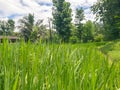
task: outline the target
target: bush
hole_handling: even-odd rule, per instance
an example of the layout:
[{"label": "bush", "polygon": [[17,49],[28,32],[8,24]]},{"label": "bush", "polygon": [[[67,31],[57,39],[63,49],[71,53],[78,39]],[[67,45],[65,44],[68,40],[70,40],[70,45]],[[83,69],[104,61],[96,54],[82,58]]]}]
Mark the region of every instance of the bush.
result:
[{"label": "bush", "polygon": [[77,36],[74,36],[70,37],[70,42],[74,44],[74,43],[78,43],[79,42],[79,38],[78,40]]},{"label": "bush", "polygon": [[102,34],[98,34],[98,35],[94,37],[94,41],[99,42],[103,41],[103,35]]}]

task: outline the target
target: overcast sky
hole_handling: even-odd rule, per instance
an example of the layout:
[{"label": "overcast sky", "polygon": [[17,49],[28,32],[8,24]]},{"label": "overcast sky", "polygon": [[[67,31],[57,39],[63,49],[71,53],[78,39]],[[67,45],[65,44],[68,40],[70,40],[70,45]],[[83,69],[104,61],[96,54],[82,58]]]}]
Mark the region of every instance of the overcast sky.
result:
[{"label": "overcast sky", "polygon": [[[7,18],[14,19],[16,21],[20,18],[21,18],[29,13],[34,13],[36,19],[41,18],[39,19],[44,19],[45,23],[46,22],[48,17],[52,17],[52,0],[0,0],[0,19],[9,19]],[[83,8],[85,11],[85,15],[87,20],[92,20],[94,19],[94,15],[93,17],[91,10],[90,12],[90,6],[91,6],[98,0],[65,0],[71,3],[71,7],[73,11],[73,15],[74,13],[76,8],[79,7],[83,7]]]}]

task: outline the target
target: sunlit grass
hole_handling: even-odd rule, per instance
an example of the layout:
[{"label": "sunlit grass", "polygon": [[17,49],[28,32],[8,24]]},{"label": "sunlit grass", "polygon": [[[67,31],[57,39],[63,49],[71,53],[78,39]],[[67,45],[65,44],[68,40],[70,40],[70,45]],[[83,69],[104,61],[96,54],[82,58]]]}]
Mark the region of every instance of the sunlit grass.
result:
[{"label": "sunlit grass", "polygon": [[77,44],[73,44],[75,45],[69,44],[59,44],[61,45],[55,44],[49,44],[35,43],[37,44],[29,43],[25,43],[23,42],[11,44],[6,41],[4,43],[0,44],[0,90],[115,90],[119,88],[120,88],[120,66],[119,62],[112,62],[111,65],[105,56],[100,52],[96,49],[96,46],[89,44],[81,44],[83,45]]}]

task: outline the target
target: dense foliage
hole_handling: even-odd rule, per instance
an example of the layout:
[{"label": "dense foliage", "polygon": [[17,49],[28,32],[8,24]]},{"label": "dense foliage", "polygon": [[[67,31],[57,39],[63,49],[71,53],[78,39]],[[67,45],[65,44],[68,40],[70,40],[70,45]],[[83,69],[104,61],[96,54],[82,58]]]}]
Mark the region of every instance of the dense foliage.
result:
[{"label": "dense foliage", "polygon": [[120,38],[120,11],[119,13],[120,9],[120,1],[118,0],[113,0],[115,1],[111,0],[98,0],[96,4],[94,5],[93,5],[92,9],[94,13],[95,15],[96,13],[97,19],[99,19],[103,24],[105,29],[106,39],[110,40],[115,39],[116,39]]},{"label": "dense foliage", "polygon": [[53,10],[53,22],[55,26],[57,32],[59,36],[62,40],[62,41],[67,42],[68,42],[71,34],[71,23],[72,19],[71,14],[72,11],[70,7],[70,3],[69,3],[64,0],[53,0],[53,7],[54,5]]}]

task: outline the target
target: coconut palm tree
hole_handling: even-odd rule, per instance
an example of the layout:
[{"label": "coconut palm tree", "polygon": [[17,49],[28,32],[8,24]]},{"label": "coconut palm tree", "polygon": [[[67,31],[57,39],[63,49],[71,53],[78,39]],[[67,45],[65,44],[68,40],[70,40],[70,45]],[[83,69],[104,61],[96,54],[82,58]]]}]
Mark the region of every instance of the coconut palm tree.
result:
[{"label": "coconut palm tree", "polygon": [[20,25],[19,28],[21,33],[24,38],[24,39],[27,43],[30,39],[31,35],[33,31],[34,21],[34,15],[32,14],[28,14],[30,15],[26,16],[19,20]]},{"label": "coconut palm tree", "polygon": [[35,23],[35,29],[37,32],[37,37],[40,38],[44,38],[46,35],[46,31],[45,33],[46,29],[46,25],[43,25],[43,21],[44,20],[40,19],[36,21],[38,22]]},{"label": "coconut palm tree", "polygon": [[24,39],[27,43],[29,40],[33,42],[37,40],[39,38],[43,38],[46,34],[45,29],[46,31],[46,27],[47,26],[43,25],[43,20],[40,19],[35,22],[34,19],[34,15],[30,14],[27,16],[26,16],[19,20],[20,26],[17,28],[19,28],[21,33],[24,38]]}]

